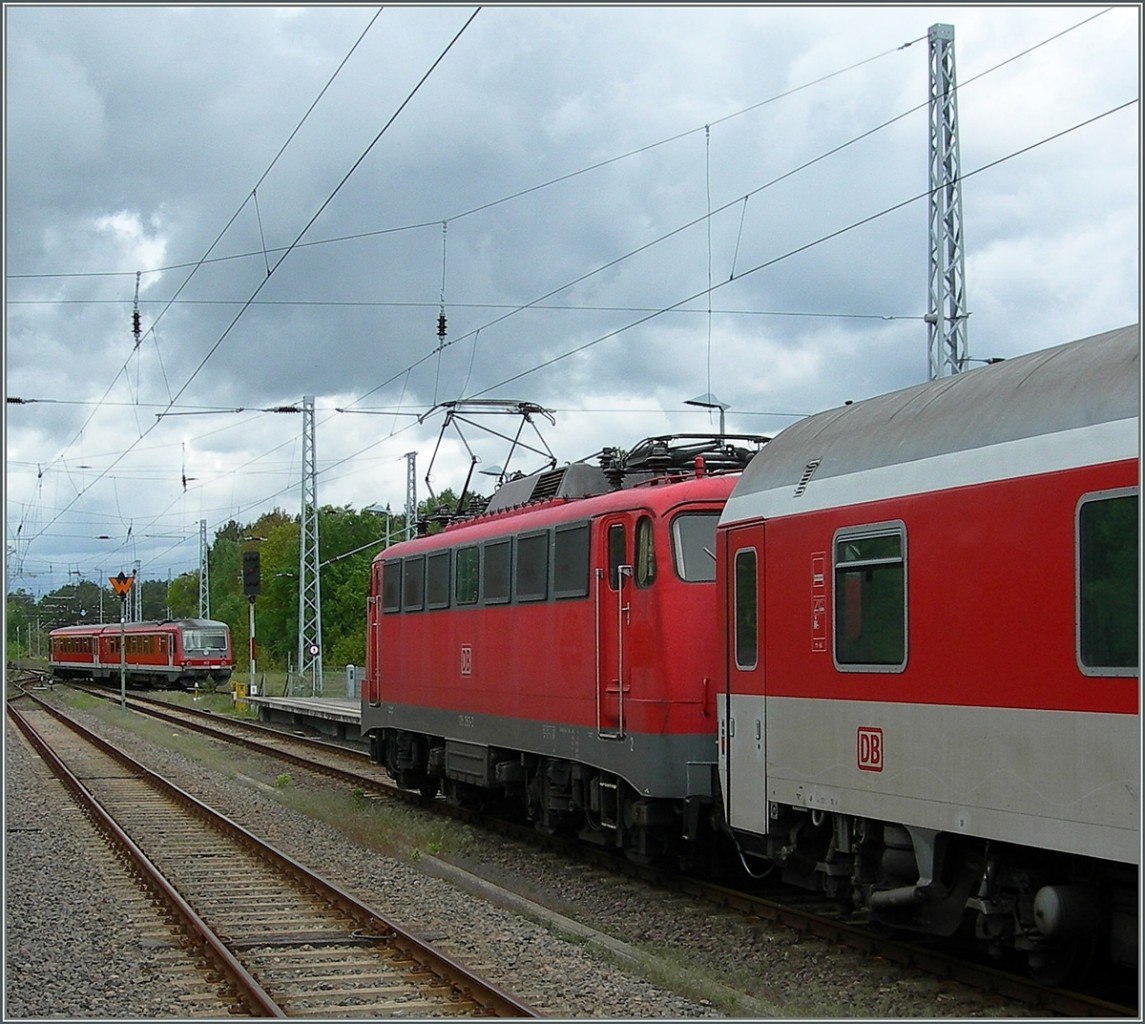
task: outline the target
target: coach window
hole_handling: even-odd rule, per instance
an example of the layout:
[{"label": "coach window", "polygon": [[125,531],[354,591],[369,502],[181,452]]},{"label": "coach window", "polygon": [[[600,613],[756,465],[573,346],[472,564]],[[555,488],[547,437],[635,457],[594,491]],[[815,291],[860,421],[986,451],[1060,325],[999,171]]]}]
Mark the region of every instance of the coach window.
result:
[{"label": "coach window", "polygon": [[681,514],[672,521],[671,536],[673,560],[676,573],[682,580],[694,582],[709,582],[715,580],[715,534],[719,512]]},{"label": "coach window", "polygon": [[457,549],[455,561],[455,600],[458,605],[471,605],[477,603],[479,591],[479,559],[480,549],[474,545]]},{"label": "coach window", "polygon": [[399,560],[383,562],[382,575],[382,599],[384,612],[395,613],[401,610],[402,580],[402,566]]},{"label": "coach window", "polygon": [[586,597],[588,593],[589,567],[589,523],[582,523],[557,526],[554,531],[553,544],[553,597],[558,598]]},{"label": "coach window", "polygon": [[758,612],[757,555],[755,549],[744,549],[736,552],[734,577],[735,595],[735,645],[736,667],[741,670],[750,670],[756,668],[758,661]]},{"label": "coach window", "polygon": [[484,600],[486,604],[508,603],[510,597],[511,565],[511,539],[505,539],[486,543],[484,548],[483,587]]},{"label": "coach window", "polygon": [[408,558],[403,561],[402,611],[410,611],[421,610],[424,605],[424,580],[425,558],[424,554]]},{"label": "coach window", "polygon": [[650,587],[654,581],[656,574],[656,563],[653,539],[652,520],[646,516],[642,516],[637,522],[635,536],[635,562],[634,573],[636,585],[640,587]]},{"label": "coach window", "polygon": [[614,590],[618,589],[619,583],[619,567],[626,564],[627,551],[625,526],[620,523],[610,525],[608,532],[608,545],[609,577],[610,587]]},{"label": "coach window", "polygon": [[905,529],[902,524],[887,524],[855,530],[843,531],[836,535],[834,547],[834,630],[836,667],[845,670],[902,671],[906,662],[906,612]]},{"label": "coach window", "polygon": [[440,609],[449,607],[450,575],[450,551],[448,549],[431,553],[427,557],[426,597],[426,607],[430,609]]},{"label": "coach window", "polygon": [[545,600],[547,596],[548,568],[548,532],[519,536],[516,541],[517,553],[515,568],[515,596],[518,601],[536,601]]},{"label": "coach window", "polygon": [[1138,669],[1139,631],[1139,576],[1138,495],[1134,492],[1114,492],[1083,497],[1077,512],[1078,655],[1082,672],[1093,675],[1135,675]]}]

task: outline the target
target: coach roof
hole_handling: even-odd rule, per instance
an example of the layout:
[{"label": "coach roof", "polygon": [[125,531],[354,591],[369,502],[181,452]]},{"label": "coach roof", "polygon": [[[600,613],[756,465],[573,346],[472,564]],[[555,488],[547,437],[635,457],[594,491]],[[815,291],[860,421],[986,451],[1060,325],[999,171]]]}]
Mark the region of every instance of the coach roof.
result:
[{"label": "coach roof", "polygon": [[[915,465],[927,460],[935,467],[953,463],[942,458],[992,447],[1000,454],[1008,443],[1110,424],[1132,423],[1134,430],[1117,429],[1118,449],[1104,452],[1109,459],[1136,457],[1140,401],[1140,325],[1133,325],[813,415],[782,430],[746,469],[725,510],[721,523],[780,514],[791,514],[837,502],[826,497],[849,490],[840,478],[868,473],[891,493],[911,493]],[[999,460],[996,476],[1009,475]]]}]

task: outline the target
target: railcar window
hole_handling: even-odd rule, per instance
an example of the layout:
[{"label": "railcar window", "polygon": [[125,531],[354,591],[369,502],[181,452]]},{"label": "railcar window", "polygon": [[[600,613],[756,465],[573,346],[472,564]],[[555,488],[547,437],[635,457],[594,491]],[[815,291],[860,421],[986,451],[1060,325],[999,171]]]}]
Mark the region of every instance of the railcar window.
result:
[{"label": "railcar window", "polygon": [[479,591],[479,548],[474,546],[457,549],[455,561],[455,600],[458,605],[469,605],[474,604],[478,601]]},{"label": "railcar window", "polygon": [[846,532],[836,536],[834,574],[834,628],[836,665],[843,668],[900,669],[906,664],[906,609],[905,528],[898,525]]},{"label": "railcar window", "polygon": [[1138,669],[1139,633],[1139,576],[1138,495],[1126,493],[1083,500],[1078,509],[1078,649],[1082,669],[1096,674],[1130,674]]},{"label": "railcar window", "polygon": [[624,524],[617,523],[609,526],[608,537],[609,577],[610,586],[614,590],[618,589],[619,583],[619,566],[626,564],[626,536]]},{"label": "railcar window", "polygon": [[402,566],[399,560],[383,562],[382,579],[382,588],[383,608],[385,612],[394,613],[400,611],[402,590]]},{"label": "railcar window", "polygon": [[417,555],[404,560],[403,567],[402,606],[405,611],[421,610],[424,603],[425,573],[425,555]]},{"label": "railcar window", "polygon": [[507,539],[486,543],[484,551],[483,580],[484,603],[507,603],[510,595],[511,540]]},{"label": "railcar window", "polygon": [[448,549],[429,554],[427,562],[426,601],[427,607],[431,609],[447,608],[449,604],[450,578],[450,553]]},{"label": "railcar window", "polygon": [[585,597],[588,593],[590,553],[589,542],[589,524],[585,522],[568,526],[557,526],[554,531],[553,588],[555,598]]},{"label": "railcar window", "polygon": [[183,647],[186,652],[204,653],[215,652],[225,652],[227,648],[227,635],[225,631],[217,629],[209,630],[189,629],[183,631]]},{"label": "railcar window", "polygon": [[636,585],[640,587],[650,587],[654,581],[656,574],[656,561],[653,540],[652,520],[648,516],[643,516],[637,521],[635,537],[635,562],[634,573]]},{"label": "railcar window", "polygon": [[745,549],[737,552],[735,558],[735,651],[737,668],[743,670],[755,669],[758,662],[758,610],[757,555],[754,549]]},{"label": "railcar window", "polygon": [[515,565],[515,596],[518,601],[537,601],[547,598],[549,536],[547,531],[543,533],[521,536],[516,539],[517,555]]},{"label": "railcar window", "polygon": [[688,513],[677,516],[671,523],[671,537],[673,561],[677,575],[683,580],[693,582],[709,582],[715,580],[715,534],[719,513]]}]

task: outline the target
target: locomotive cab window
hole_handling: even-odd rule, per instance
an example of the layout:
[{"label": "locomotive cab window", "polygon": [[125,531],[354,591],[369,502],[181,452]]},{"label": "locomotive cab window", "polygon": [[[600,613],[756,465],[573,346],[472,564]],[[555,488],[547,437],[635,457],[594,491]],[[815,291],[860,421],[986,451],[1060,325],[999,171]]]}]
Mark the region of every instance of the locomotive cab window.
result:
[{"label": "locomotive cab window", "polygon": [[626,564],[627,551],[625,526],[620,523],[609,525],[608,538],[609,584],[614,591],[619,588],[620,575],[619,571],[621,566]]},{"label": "locomotive cab window", "polygon": [[651,586],[655,579],[656,573],[656,562],[653,538],[652,520],[647,516],[643,516],[637,521],[635,535],[635,562],[634,573],[636,585],[642,588]]},{"label": "locomotive cab window", "polygon": [[715,536],[719,513],[715,512],[681,514],[672,521],[671,530],[672,555],[676,572],[680,579],[691,582],[709,582],[715,580]]},{"label": "locomotive cab window", "polygon": [[1082,672],[1092,675],[1135,675],[1138,669],[1139,631],[1139,578],[1138,493],[1124,491],[1085,496],[1079,504],[1077,515],[1077,588],[1078,658]]},{"label": "locomotive cab window", "polygon": [[836,667],[844,671],[903,671],[906,663],[906,553],[905,527],[898,522],[837,533],[834,542],[834,655]]}]

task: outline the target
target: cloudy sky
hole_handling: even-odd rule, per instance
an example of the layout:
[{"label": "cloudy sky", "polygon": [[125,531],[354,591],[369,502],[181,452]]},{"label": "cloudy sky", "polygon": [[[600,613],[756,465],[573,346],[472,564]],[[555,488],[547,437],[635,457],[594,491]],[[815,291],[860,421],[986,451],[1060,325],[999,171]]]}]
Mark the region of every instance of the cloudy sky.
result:
[{"label": "cloudy sky", "polygon": [[[77,577],[100,579],[140,562],[144,579],[197,569],[199,526],[251,521],[266,509],[300,510],[302,415],[263,411],[313,398],[320,503],[404,507],[408,452],[417,452],[418,497],[462,484],[472,450],[485,468],[505,462],[510,437],[520,424],[510,415],[470,415],[444,432],[442,402],[517,400],[551,409],[520,436],[568,462],[658,433],[715,430],[719,417],[684,401],[711,392],[727,405],[727,431],[773,434],[808,413],[927,379],[928,28],[955,26],[970,357],[1007,357],[1136,322],[1140,319],[1139,7],[1050,6],[287,7],[8,6],[5,15],[6,562],[8,587],[40,593]],[[530,472],[543,461],[524,452],[509,467]]]}]

